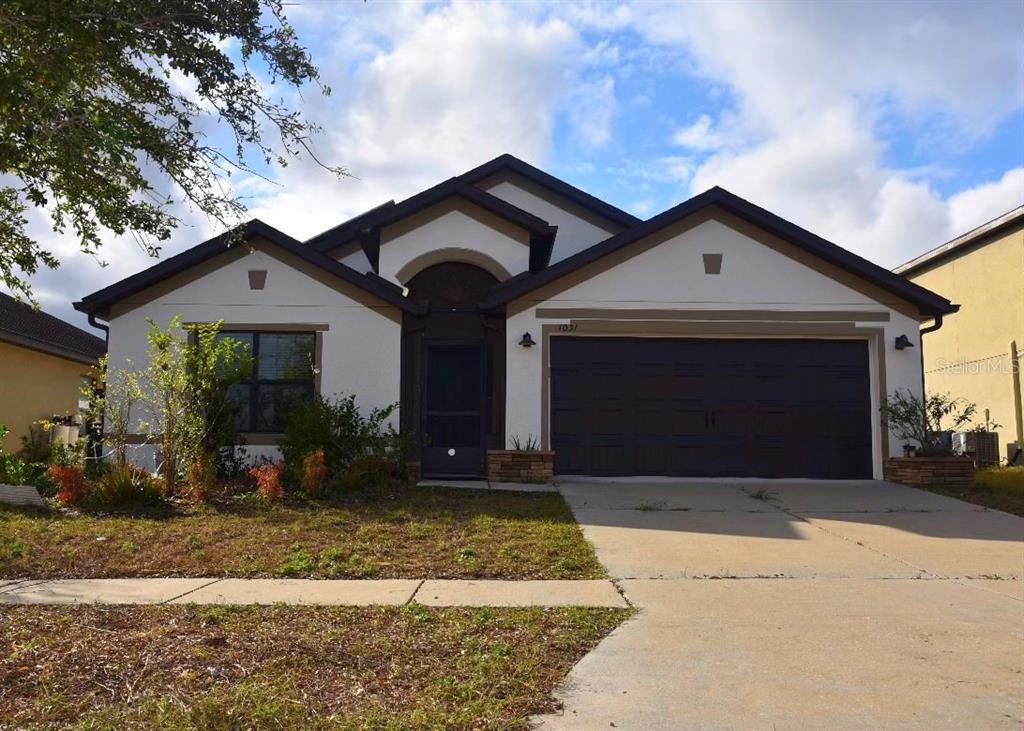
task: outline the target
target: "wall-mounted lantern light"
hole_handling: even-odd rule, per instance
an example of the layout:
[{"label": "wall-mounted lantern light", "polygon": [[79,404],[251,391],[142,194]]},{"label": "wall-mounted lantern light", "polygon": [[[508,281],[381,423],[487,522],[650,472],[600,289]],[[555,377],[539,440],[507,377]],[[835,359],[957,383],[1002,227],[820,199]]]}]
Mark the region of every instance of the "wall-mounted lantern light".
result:
[{"label": "wall-mounted lantern light", "polygon": [[905,334],[901,334],[895,338],[895,347],[897,350],[901,350],[914,347],[913,343],[910,340]]},{"label": "wall-mounted lantern light", "polygon": [[529,332],[525,332],[522,337],[518,344],[522,347],[529,348],[535,345],[536,343]]}]

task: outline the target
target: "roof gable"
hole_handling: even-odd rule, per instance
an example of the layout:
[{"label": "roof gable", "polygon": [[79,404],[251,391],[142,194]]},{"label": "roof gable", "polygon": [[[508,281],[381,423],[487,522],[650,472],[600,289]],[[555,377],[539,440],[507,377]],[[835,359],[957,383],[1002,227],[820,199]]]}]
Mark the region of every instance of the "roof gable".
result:
[{"label": "roof gable", "polygon": [[512,155],[505,153],[459,176],[461,180],[474,185],[502,172],[511,172],[547,190],[620,227],[631,227],[641,222],[639,218],[539,169]]},{"label": "roof gable", "polygon": [[414,215],[451,197],[459,197],[528,231],[530,235],[530,269],[535,271],[547,265],[557,229],[538,217],[458,178],[452,178],[396,204],[386,204],[310,240],[309,244],[319,252],[330,252],[352,241],[359,241],[374,271],[378,271],[379,261],[380,232],[382,228]]},{"label": "roof gable", "polygon": [[715,187],[666,211],[534,274],[514,277],[498,286],[483,305],[488,308],[499,307],[575,272],[585,275],[586,268],[616,252],[622,251],[670,226],[711,207],[718,207],[746,222],[793,245],[817,258],[846,271],[887,292],[918,307],[924,315],[938,315],[956,311],[957,307],[944,298],[791,223],[719,187]]},{"label": "roof gable", "polygon": [[234,231],[221,234],[132,276],[89,295],[74,304],[75,310],[102,315],[108,314],[110,306],[115,303],[227,251],[230,245],[239,245],[231,240],[234,236],[239,242],[258,237],[389,304],[410,312],[418,311],[418,307],[403,296],[400,288],[373,275],[365,275],[298,241],[257,219],[253,219]]}]

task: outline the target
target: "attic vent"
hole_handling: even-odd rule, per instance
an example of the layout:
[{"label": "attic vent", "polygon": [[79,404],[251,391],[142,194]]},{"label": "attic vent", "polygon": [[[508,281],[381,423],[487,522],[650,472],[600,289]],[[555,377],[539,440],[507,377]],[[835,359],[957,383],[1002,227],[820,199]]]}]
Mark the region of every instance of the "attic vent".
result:
[{"label": "attic vent", "polygon": [[716,275],[720,274],[723,258],[723,254],[717,253],[706,253],[702,255],[705,273]]},{"label": "attic vent", "polygon": [[248,275],[249,287],[253,290],[264,290],[267,276],[267,270],[249,270]]}]

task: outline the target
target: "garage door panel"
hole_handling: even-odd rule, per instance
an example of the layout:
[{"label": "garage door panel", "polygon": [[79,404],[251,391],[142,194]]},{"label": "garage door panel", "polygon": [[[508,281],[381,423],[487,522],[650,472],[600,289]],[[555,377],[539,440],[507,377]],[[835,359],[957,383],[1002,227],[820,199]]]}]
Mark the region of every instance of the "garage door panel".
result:
[{"label": "garage door panel", "polygon": [[598,371],[592,375],[592,398],[603,401],[612,400],[619,400],[628,398],[632,395],[629,380],[623,372],[616,372]]},{"label": "garage door panel", "polygon": [[675,431],[675,426],[677,422],[675,410],[647,408],[639,407],[634,414],[634,431],[636,435],[649,441],[668,440]]},{"label": "garage door panel", "polygon": [[564,440],[585,435],[588,429],[588,417],[586,410],[578,408],[557,408],[552,411],[553,432],[561,434]]},{"label": "garage door panel", "polygon": [[618,437],[622,432],[626,422],[629,418],[629,412],[622,408],[609,408],[599,404],[595,404],[591,411],[591,419],[590,432],[594,437],[609,436]]},{"label": "garage door panel", "polygon": [[590,452],[591,462],[598,474],[628,474],[629,467],[633,460],[626,460],[627,448],[623,445],[608,444],[598,448],[592,448]]},{"label": "garage door panel", "polygon": [[552,447],[556,450],[556,470],[563,473],[842,477],[871,477],[871,423],[866,341],[555,338],[551,340]]}]

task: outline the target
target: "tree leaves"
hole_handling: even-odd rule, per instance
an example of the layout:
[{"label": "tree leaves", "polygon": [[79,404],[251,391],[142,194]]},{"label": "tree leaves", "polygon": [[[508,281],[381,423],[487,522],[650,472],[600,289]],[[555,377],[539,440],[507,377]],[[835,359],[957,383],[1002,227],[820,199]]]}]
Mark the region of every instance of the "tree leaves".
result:
[{"label": "tree leaves", "polygon": [[[55,269],[58,260],[27,235],[25,212],[29,206],[46,207],[56,232],[73,232],[85,253],[97,253],[108,233],[131,235],[153,257],[181,221],[174,205],[185,203],[230,228],[240,222],[245,207],[228,185],[232,171],[259,175],[249,161],[282,165],[295,156],[312,153],[308,144],[319,128],[279,101],[271,100],[261,74],[274,83],[297,87],[319,83],[318,72],[284,16],[281,0],[7,0],[0,8],[0,170],[6,183],[0,186],[0,282],[16,293],[32,297],[28,279],[42,265]],[[230,153],[212,136],[228,133]],[[342,176],[344,169],[323,166]]]}]

